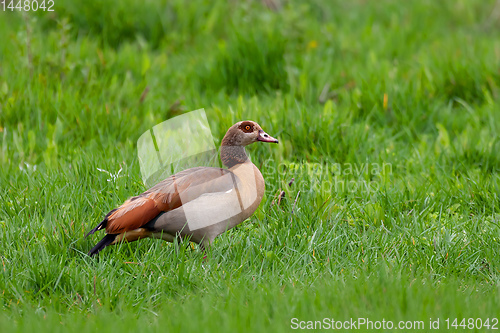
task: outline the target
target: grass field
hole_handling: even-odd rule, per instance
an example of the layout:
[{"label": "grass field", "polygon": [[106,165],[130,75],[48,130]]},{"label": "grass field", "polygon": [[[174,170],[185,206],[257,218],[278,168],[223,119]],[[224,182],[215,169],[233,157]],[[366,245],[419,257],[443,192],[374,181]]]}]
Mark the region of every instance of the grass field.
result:
[{"label": "grass field", "polygon": [[[487,0],[421,1],[373,1],[283,0],[275,11],[258,1],[209,1],[55,0],[54,12],[0,13],[0,331],[81,332],[101,330],[183,332],[292,331],[292,317],[301,321],[367,319],[374,321],[423,321],[425,326],[417,331],[430,331],[429,320],[440,320],[439,331],[484,331],[489,329],[446,327],[445,319],[500,318],[500,2]],[[267,192],[257,212],[246,222],[217,238],[205,261],[197,246],[179,246],[149,239],[107,248],[96,260],[85,255],[101,236],[83,237],[108,211],[143,189],[135,142],[143,132],[173,116],[204,107],[217,145],[234,121],[254,119],[271,135],[280,138],[280,145],[254,145],[247,149],[266,180]],[[287,194],[278,206],[276,199],[281,188]],[[113,179],[99,168],[115,174],[122,168],[121,176]],[[372,331],[366,325],[353,331]]]}]

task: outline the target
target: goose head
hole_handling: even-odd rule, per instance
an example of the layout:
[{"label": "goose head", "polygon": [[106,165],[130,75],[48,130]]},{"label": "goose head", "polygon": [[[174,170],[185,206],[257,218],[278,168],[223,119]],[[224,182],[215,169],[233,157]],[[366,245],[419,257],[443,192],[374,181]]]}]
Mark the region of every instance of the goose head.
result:
[{"label": "goose head", "polygon": [[278,140],[274,138],[269,135],[262,129],[260,125],[253,121],[241,121],[231,126],[225,135],[222,141],[222,146],[243,146],[243,147],[258,141],[263,142],[274,143],[278,143]]}]

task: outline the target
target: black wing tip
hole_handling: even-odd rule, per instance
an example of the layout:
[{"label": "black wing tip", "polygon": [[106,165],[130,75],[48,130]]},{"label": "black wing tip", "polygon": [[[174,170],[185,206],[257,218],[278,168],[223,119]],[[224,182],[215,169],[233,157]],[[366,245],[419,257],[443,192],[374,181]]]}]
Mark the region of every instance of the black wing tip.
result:
[{"label": "black wing tip", "polygon": [[94,234],[95,232],[100,230],[104,228],[106,226],[107,222],[107,218],[106,218],[102,221],[94,228],[87,233],[84,238],[86,238],[90,235]]},{"label": "black wing tip", "polygon": [[92,257],[96,255],[107,246],[111,244],[115,239],[118,234],[106,234],[88,253],[89,256]]},{"label": "black wing tip", "polygon": [[118,209],[114,209],[110,211],[98,225],[87,233],[84,238],[86,238],[90,235],[94,234],[97,231],[104,229],[106,226],[108,221],[108,217]]}]

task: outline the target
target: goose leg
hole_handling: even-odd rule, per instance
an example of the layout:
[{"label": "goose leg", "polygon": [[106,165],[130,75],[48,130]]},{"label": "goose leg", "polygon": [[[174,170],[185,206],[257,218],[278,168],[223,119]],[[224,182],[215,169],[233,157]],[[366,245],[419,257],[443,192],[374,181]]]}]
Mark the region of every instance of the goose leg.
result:
[{"label": "goose leg", "polygon": [[207,261],[207,250],[210,249],[211,242],[208,240],[203,239],[199,244],[200,251],[204,254],[203,260],[206,261]]}]

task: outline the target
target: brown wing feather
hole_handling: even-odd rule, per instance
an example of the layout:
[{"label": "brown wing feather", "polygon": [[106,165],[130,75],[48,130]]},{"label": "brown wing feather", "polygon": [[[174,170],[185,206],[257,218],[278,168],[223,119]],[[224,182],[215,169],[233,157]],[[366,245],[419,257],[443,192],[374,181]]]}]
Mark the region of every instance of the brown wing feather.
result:
[{"label": "brown wing feather", "polygon": [[226,169],[202,167],[198,167],[182,171],[168,178],[141,194],[126,201],[118,208],[108,216],[108,220],[106,224],[106,232],[112,234],[121,233],[139,228],[154,218],[161,212],[165,212],[179,207],[184,203],[194,199],[205,193],[225,191],[233,187],[232,181],[228,181],[229,177],[219,178],[232,172]]},{"label": "brown wing feather", "polygon": [[106,228],[107,233],[112,233],[114,234],[136,229],[140,227],[159,214],[160,210],[156,205],[154,200],[147,198],[140,198],[134,201],[128,201],[108,217],[108,222]]}]

